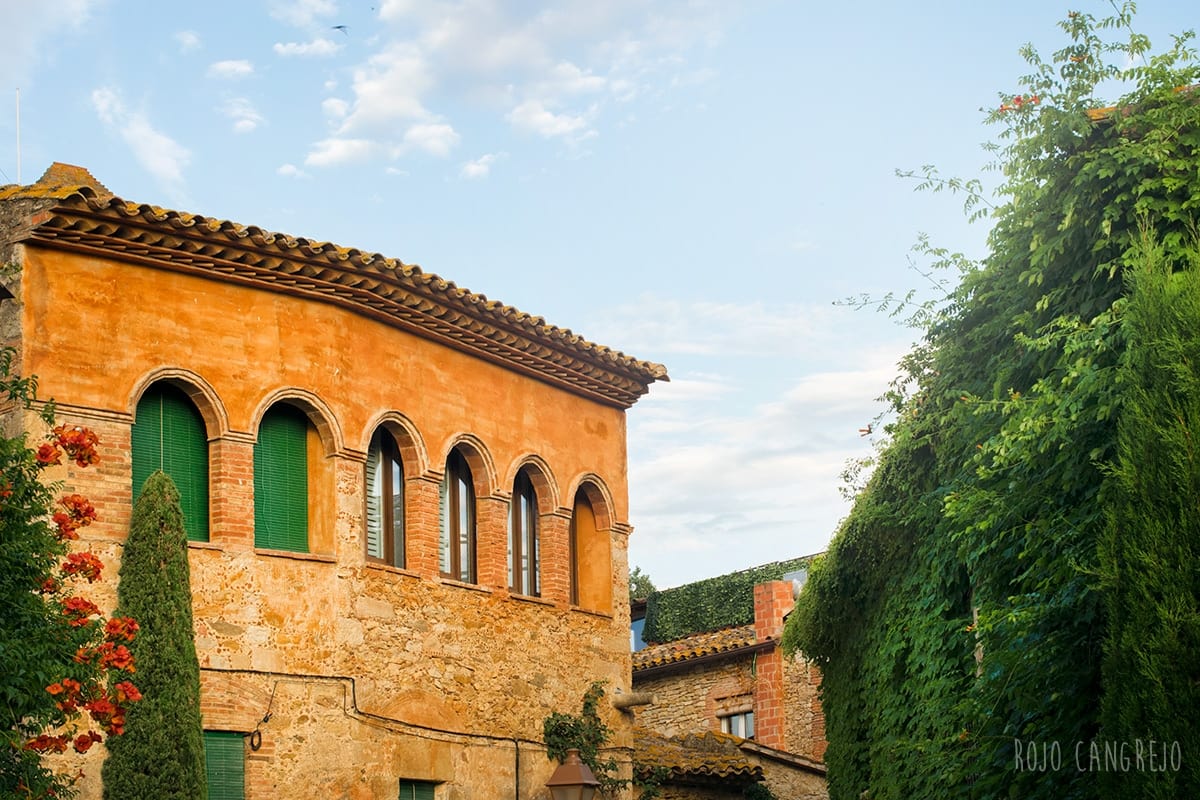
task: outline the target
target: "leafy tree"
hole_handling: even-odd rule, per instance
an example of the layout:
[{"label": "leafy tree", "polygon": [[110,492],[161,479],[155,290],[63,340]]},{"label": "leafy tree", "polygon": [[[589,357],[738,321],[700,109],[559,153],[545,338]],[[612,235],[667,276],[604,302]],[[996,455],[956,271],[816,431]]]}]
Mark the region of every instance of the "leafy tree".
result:
[{"label": "leafy tree", "polygon": [[636,566],[629,572],[629,594],[630,600],[642,600],[647,598],[652,592],[656,591],[656,587],[648,574],[642,571],[640,567]]},{"label": "leafy tree", "polygon": [[[140,692],[126,677],[135,667],[126,644],[137,634],[137,623],[128,618],[103,619],[96,605],[85,597],[82,584],[99,580],[104,566],[93,553],[69,545],[96,517],[95,507],[78,493],[55,499],[59,487],[43,482],[43,471],[67,458],[83,469],[99,461],[97,436],[85,427],[53,426],[45,441],[33,450],[24,435],[0,437],[0,597],[4,597],[4,610],[0,617],[0,797],[44,798],[69,796],[79,772],[55,768],[53,755],[71,749],[84,754],[98,741],[122,733],[129,704],[140,699]],[[0,394],[14,404],[12,413],[20,414],[33,406],[37,381],[12,374],[13,348],[1,348],[0,353]],[[39,415],[48,428],[54,425],[54,404],[46,404]]]},{"label": "leafy tree", "polygon": [[118,587],[118,609],[139,619],[143,631],[133,647],[147,699],[129,712],[126,735],[112,744],[103,770],[104,798],[152,798],[159,800],[202,800],[207,793],[200,705],[199,667],[195,649],[186,535],[178,490],[169,476],[159,470],[148,478],[134,506],[129,536],[125,545]]},{"label": "leafy tree", "polygon": [[[1104,20],[1073,11],[1061,24],[1069,42],[1047,62],[1029,46],[1022,51],[1030,66],[1018,94],[1004,94],[988,118],[1003,127],[992,149],[1003,180],[995,204],[983,196],[979,182],[944,180],[930,167],[923,171],[923,188],[966,192],[968,213],[992,215],[989,253],[980,265],[926,246],[925,252],[962,272],[944,302],[922,306],[913,317],[926,334],[888,395],[896,416],[874,471],[822,561],[814,565],[784,640],[822,663],[831,798],[964,797],[1093,798],[1101,795],[1112,779],[1075,763],[1076,747],[1111,737],[1177,736],[1181,744],[1196,741],[1164,721],[1154,688],[1136,675],[1185,689],[1189,661],[1169,662],[1189,643],[1196,609],[1195,574],[1184,569],[1146,582],[1128,582],[1138,568],[1192,552],[1152,532],[1122,527],[1150,541],[1111,547],[1114,519],[1128,520],[1131,488],[1109,492],[1110,466],[1127,445],[1118,436],[1144,382],[1123,359],[1135,328],[1124,313],[1130,289],[1124,275],[1147,264],[1145,235],[1161,247],[1154,259],[1165,273],[1183,272],[1194,258],[1195,215],[1200,196],[1200,105],[1191,87],[1200,76],[1188,33],[1163,54],[1151,56],[1147,39],[1132,32],[1133,4],[1128,2]],[[1185,762],[1179,775],[1145,774],[1130,785],[1155,784],[1162,796],[1195,784],[1195,766]],[[1131,90],[1106,111],[1096,92],[1116,78]],[[1113,653],[1140,640],[1138,669]],[[1102,700],[1129,710],[1124,716],[1100,712]],[[1156,517],[1150,506],[1138,502],[1137,513]],[[1188,392],[1181,378],[1174,397]]]}]

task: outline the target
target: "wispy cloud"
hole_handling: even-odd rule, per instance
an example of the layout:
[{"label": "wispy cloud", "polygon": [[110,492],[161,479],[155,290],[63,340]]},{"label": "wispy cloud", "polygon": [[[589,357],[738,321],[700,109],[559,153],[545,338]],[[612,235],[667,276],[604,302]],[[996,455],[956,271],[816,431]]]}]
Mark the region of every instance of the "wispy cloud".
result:
[{"label": "wispy cloud", "polygon": [[310,175],[294,165],[289,163],[281,164],[276,170],[276,173],[281,176],[302,179],[307,179],[311,177]]},{"label": "wispy cloud", "polygon": [[325,167],[349,163],[366,161],[378,152],[378,146],[373,142],[367,139],[330,138],[315,143],[305,159],[305,165],[312,167]]},{"label": "wispy cloud", "polygon": [[0,60],[0,84],[9,92],[12,87],[27,86],[36,81],[37,67],[52,49],[49,45],[53,44],[67,33],[84,29],[90,19],[94,8],[104,5],[103,0],[63,0],[57,3],[0,2],[0,31],[4,31],[4,58]]},{"label": "wispy cloud", "polygon": [[[331,163],[329,141],[366,139],[374,144],[374,157],[393,158],[408,152],[450,153],[457,139],[445,133],[459,130],[455,116],[464,105],[499,116],[520,133],[574,144],[599,134],[609,104],[628,101],[653,84],[661,93],[713,73],[702,67],[688,69],[690,51],[719,40],[729,10],[716,0],[663,0],[650,9],[636,0],[614,0],[599,4],[585,0],[565,0],[551,8],[492,0],[383,0],[377,16],[382,25],[375,51],[355,68],[349,87],[325,101],[325,113],[334,123],[329,137],[311,149],[308,158]],[[319,14],[329,18],[336,10],[328,3],[306,2],[272,12],[297,24],[312,24]],[[436,146],[413,146],[427,141],[430,126],[441,126]]]},{"label": "wispy cloud", "polygon": [[539,100],[528,100],[515,107],[508,115],[508,120],[519,130],[534,133],[547,138],[570,136],[587,130],[587,120],[581,115],[558,114],[548,110]]},{"label": "wispy cloud", "polygon": [[102,123],[122,138],[139,164],[158,179],[173,194],[178,195],[182,190],[184,182],[183,171],[190,163],[190,152],[170,137],[155,128],[144,113],[127,109],[118,93],[110,88],[98,88],[91,93],[93,107]]},{"label": "wispy cloud", "polygon": [[831,314],[830,307],[811,304],[734,303],[710,301],[686,301],[652,295],[643,295],[628,303],[605,311],[594,323],[596,330],[592,335],[603,341],[618,343],[622,349],[637,352],[714,356],[754,356],[794,355],[797,351],[797,343],[814,340],[828,327],[826,323]]},{"label": "wispy cloud", "polygon": [[290,42],[286,43],[274,43],[273,50],[276,54],[285,57],[327,57],[335,54],[343,47],[330,39],[321,37],[305,43]]},{"label": "wispy cloud", "polygon": [[467,162],[462,165],[460,169],[460,177],[468,179],[481,179],[489,176],[491,167],[496,160],[496,154],[489,153]]},{"label": "wispy cloud", "polygon": [[233,121],[233,130],[237,133],[251,133],[264,121],[261,115],[247,98],[241,97],[227,99],[221,108],[221,112]]},{"label": "wispy cloud", "polygon": [[290,25],[302,28],[308,28],[318,24],[322,24],[320,20],[326,20],[336,14],[338,10],[338,4],[333,0],[272,0],[269,4],[269,12],[272,17]]},{"label": "wispy cloud", "polygon": [[201,41],[199,36],[195,32],[188,30],[176,32],[173,37],[178,44],[181,52],[185,53],[195,51],[201,47]]},{"label": "wispy cloud", "polygon": [[[848,506],[838,489],[845,462],[871,454],[871,442],[859,436],[859,429],[881,409],[875,400],[895,373],[896,353],[877,349],[851,353],[854,368],[797,376],[779,397],[745,397],[735,376],[684,375],[651,390],[630,416],[630,516],[637,529],[631,543],[631,561],[645,568],[660,585],[673,585],[698,574],[720,574],[744,567],[823,550]],[[687,574],[675,571],[680,552],[688,552]]]},{"label": "wispy cloud", "polygon": [[248,77],[254,73],[253,64],[247,60],[223,60],[212,63],[207,70],[207,75],[212,78],[232,80]]}]

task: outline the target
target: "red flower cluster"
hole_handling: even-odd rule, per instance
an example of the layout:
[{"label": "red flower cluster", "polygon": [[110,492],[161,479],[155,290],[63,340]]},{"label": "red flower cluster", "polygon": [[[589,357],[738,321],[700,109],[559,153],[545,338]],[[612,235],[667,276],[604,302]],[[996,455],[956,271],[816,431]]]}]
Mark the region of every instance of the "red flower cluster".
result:
[{"label": "red flower cluster", "polygon": [[97,514],[93,505],[84,497],[78,494],[74,494],[62,497],[59,501],[66,511],[58,511],[53,514],[52,518],[58,529],[57,535],[60,540],[73,539],[79,538],[77,532],[79,528],[87,526],[97,519]]},{"label": "red flower cluster", "polygon": [[65,450],[67,454],[79,467],[85,467],[99,463],[100,458],[95,448],[99,443],[98,437],[92,430],[78,426],[68,427],[66,424],[55,427],[52,432],[54,437],[53,443]]},{"label": "red flower cluster", "polygon": [[67,739],[63,736],[50,736],[46,734],[42,734],[26,743],[25,749],[41,753],[62,753],[66,751],[67,747]]},{"label": "red flower cluster", "polygon": [[101,728],[111,735],[122,735],[124,726],[126,710],[121,705],[114,703],[109,697],[101,697],[86,703],[84,707]]},{"label": "red flower cluster", "polygon": [[139,629],[139,625],[133,618],[127,617],[113,617],[106,623],[105,630],[105,635],[107,639],[114,642],[120,639],[127,641],[132,641]]},{"label": "red flower cluster", "polygon": [[999,109],[1000,113],[1019,110],[1026,106],[1038,105],[1040,101],[1039,95],[1033,94],[1028,96],[1016,95],[1011,102],[1002,104]]},{"label": "red flower cluster", "polygon": [[82,693],[82,686],[79,682],[72,679],[64,679],[63,681],[54,683],[47,687],[47,692],[56,698],[62,694],[62,698],[56,701],[56,706],[61,710],[67,713],[74,713],[81,703]]},{"label": "red flower cluster", "polygon": [[63,601],[62,613],[70,618],[69,624],[74,627],[78,627],[88,624],[91,616],[100,614],[100,610],[95,604],[85,598],[75,596],[67,598]]},{"label": "red flower cluster", "polygon": [[103,737],[98,733],[89,730],[87,734],[81,734],[74,739],[73,746],[74,750],[79,753],[86,753],[94,743],[101,742]]},{"label": "red flower cluster", "polygon": [[136,686],[128,681],[124,681],[117,683],[114,687],[118,703],[133,702],[141,700],[142,696]]},{"label": "red flower cluster", "polygon": [[55,446],[49,443],[45,443],[39,446],[35,456],[38,463],[46,466],[61,464],[61,460],[62,452]]},{"label": "red flower cluster", "polygon": [[100,578],[103,567],[102,561],[93,554],[85,552],[73,552],[67,555],[67,560],[62,564],[61,568],[64,575],[85,577],[89,584]]}]

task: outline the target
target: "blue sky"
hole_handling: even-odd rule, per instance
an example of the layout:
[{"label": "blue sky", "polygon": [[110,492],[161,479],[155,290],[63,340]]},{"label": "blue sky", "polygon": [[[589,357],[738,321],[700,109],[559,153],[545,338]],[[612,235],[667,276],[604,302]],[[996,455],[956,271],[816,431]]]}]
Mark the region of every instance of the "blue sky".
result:
[{"label": "blue sky", "polygon": [[[199,7],[97,0],[0,0],[6,53],[0,65],[0,184],[18,181],[16,98],[20,89],[21,181],[33,182],[53,160],[83,165],[119,196],[394,256],[639,358],[666,363],[673,381],[655,386],[629,413],[631,558],[662,587],[824,549],[848,507],[838,491],[845,460],[870,454],[875,436],[860,436],[914,334],[879,314],[833,305],[837,299],[922,286],[908,252],[921,231],[943,246],[982,256],[987,223],[966,224],[958,200],[920,193],[892,173],[935,163],[943,174],[986,178],[984,109],[1021,90],[1019,46],[1030,41],[1047,57],[1065,41],[1055,25],[1071,8],[1103,16],[1107,3],[1081,0],[1073,6],[1044,0],[821,3],[765,0],[565,0],[555,3],[495,0],[219,0]],[[1159,46],[1200,19],[1188,0],[1142,0],[1135,25]]]}]

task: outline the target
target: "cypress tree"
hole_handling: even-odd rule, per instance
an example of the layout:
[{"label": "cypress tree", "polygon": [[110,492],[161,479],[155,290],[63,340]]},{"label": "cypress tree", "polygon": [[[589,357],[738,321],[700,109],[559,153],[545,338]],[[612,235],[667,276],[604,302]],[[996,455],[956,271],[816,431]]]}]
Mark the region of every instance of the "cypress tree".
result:
[{"label": "cypress tree", "polygon": [[1119,378],[1127,397],[1119,426],[1118,449],[1107,505],[1108,527],[1100,542],[1101,576],[1108,621],[1103,667],[1104,689],[1100,740],[1082,763],[1104,769],[1104,796],[1119,799],[1195,797],[1200,793],[1200,769],[1195,762],[1200,749],[1200,729],[1195,722],[1200,706],[1200,541],[1200,466],[1195,443],[1200,434],[1200,255],[1194,254],[1190,267],[1172,272],[1159,245],[1147,246],[1145,267],[1126,276],[1132,287],[1125,313],[1128,341]]},{"label": "cypress tree", "polygon": [[136,617],[142,629],[131,647],[136,659],[138,684],[145,698],[128,712],[125,735],[111,740],[110,753],[103,767],[104,800],[202,800],[207,795],[205,765],[199,699],[199,668],[195,648],[186,538],[179,493],[169,476],[159,470],[147,480],[136,503],[122,561],[118,591],[118,614]]}]

